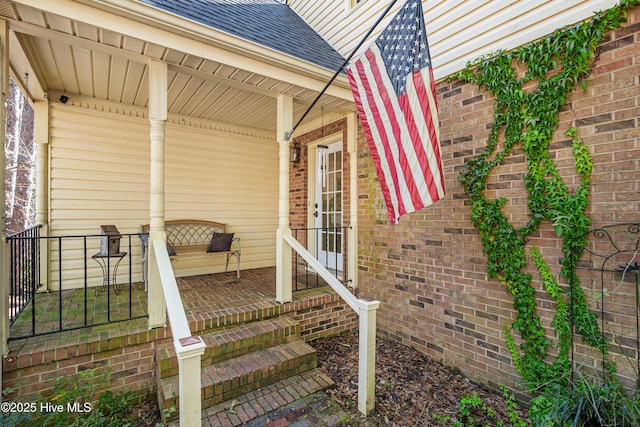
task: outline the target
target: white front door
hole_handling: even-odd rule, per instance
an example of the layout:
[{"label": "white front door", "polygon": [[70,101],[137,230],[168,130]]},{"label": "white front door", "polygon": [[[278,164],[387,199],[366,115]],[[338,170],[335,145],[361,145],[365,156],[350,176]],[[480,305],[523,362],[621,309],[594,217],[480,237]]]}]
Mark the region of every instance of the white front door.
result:
[{"label": "white front door", "polygon": [[315,222],[314,226],[316,229],[315,236],[316,257],[325,267],[336,272],[342,271],[343,261],[342,257],[344,240],[343,231],[343,191],[342,184],[343,180],[342,141],[325,146],[318,146],[316,150],[316,180],[314,211]]}]

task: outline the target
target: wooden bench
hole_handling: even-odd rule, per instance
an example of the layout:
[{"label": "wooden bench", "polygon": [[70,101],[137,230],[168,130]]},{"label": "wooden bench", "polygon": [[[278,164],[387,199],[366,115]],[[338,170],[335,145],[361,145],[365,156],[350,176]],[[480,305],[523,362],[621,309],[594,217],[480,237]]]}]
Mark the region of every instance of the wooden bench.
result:
[{"label": "wooden bench", "polygon": [[[227,272],[230,259],[235,255],[236,261],[237,278],[240,278],[240,259],[241,253],[240,238],[227,234],[227,224],[204,220],[170,220],[165,222],[165,228],[167,243],[167,249],[171,260],[177,260],[182,257],[205,256],[212,256],[218,254],[226,255],[225,272]],[[146,271],[146,258],[147,250],[144,239],[142,253],[143,271]],[[148,236],[149,224],[142,225],[142,236]],[[219,243],[225,243],[230,239],[228,250],[220,250]],[[210,246],[218,246],[215,251],[209,251]],[[211,241],[216,232],[216,242]]]}]

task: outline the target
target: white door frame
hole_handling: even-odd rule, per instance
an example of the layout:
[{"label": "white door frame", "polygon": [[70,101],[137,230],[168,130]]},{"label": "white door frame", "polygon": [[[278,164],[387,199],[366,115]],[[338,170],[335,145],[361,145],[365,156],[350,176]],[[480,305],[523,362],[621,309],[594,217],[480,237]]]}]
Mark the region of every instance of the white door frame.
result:
[{"label": "white door frame", "polygon": [[[318,145],[324,145],[329,146],[340,143],[339,149],[342,154],[342,169],[344,172],[344,151],[343,132],[341,131],[326,136],[307,145],[308,151],[308,210],[307,208],[308,215],[307,220],[308,228],[312,229],[316,227],[316,217],[313,215],[316,210],[315,206],[317,195],[317,179],[318,169],[316,160],[318,152]],[[309,230],[307,237],[307,243],[308,249],[317,259],[319,254],[316,253],[315,234],[313,230]],[[342,211],[344,220],[344,174],[343,172],[342,183]],[[337,269],[337,273],[342,270],[342,261],[340,261]],[[342,240],[342,247],[346,244],[344,234]]]}]

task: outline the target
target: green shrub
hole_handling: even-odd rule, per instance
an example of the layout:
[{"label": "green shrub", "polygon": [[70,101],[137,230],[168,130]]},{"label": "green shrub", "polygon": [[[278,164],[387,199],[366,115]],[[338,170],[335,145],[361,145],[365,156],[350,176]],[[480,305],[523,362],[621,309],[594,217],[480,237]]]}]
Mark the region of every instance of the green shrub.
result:
[{"label": "green shrub", "polygon": [[107,382],[109,374],[108,372],[96,375],[95,369],[81,372],[76,375],[58,378],[52,391],[41,397],[41,402],[45,402],[60,408],[60,411],[47,410],[39,412],[31,422],[23,425],[62,427],[87,427],[91,426],[110,427],[127,427],[134,421],[129,414],[129,403],[137,398],[137,394],[131,391],[119,393],[114,393],[110,390],[106,390],[99,395],[97,401],[93,401],[95,394],[99,388]]},{"label": "green shrub", "polygon": [[[471,396],[465,396],[461,398],[456,415],[454,416],[447,415],[431,414],[434,420],[442,421],[449,424],[454,427],[487,427],[491,426],[502,427],[506,425],[500,420],[496,420],[495,412],[475,393]],[[527,423],[522,419],[518,413],[518,406],[513,395],[502,383],[500,386],[505,401],[510,423],[512,427],[526,427]],[[486,424],[487,421],[493,424]]]},{"label": "green shrub", "polygon": [[640,402],[637,394],[628,394],[618,381],[608,381],[601,384],[595,384],[585,376],[581,376],[572,383],[566,384],[554,383],[545,388],[541,395],[533,399],[529,414],[533,425],[537,427],[603,427],[607,426],[626,427],[640,426]]}]

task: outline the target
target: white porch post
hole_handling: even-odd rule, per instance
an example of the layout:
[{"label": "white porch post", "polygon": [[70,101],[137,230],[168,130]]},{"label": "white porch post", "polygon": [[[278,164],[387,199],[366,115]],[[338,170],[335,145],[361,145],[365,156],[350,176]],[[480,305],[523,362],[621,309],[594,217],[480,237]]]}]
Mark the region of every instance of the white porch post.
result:
[{"label": "white porch post", "polygon": [[[9,45],[9,30],[7,21],[0,19],[0,91],[1,95],[0,104],[0,117],[1,121],[0,130],[0,147],[0,178],[0,216],[0,297],[0,351],[3,357],[6,357],[8,350],[9,324],[9,258],[8,247],[6,239],[6,214],[5,210],[6,202],[5,190],[6,192],[5,179],[6,156],[5,149],[6,102],[9,92],[9,53],[8,49]],[[2,382],[2,374],[0,371],[0,390]]]},{"label": "white porch post", "polygon": [[[149,242],[165,238],[164,231],[165,203],[164,192],[165,154],[165,125],[167,117],[167,64],[161,61],[151,60],[149,64],[149,108],[150,130],[150,219]],[[149,243],[148,264],[148,302],[149,328],[166,326],[166,306],[161,283],[157,275],[156,258],[153,252],[153,245]]]},{"label": "white porch post", "polygon": [[[40,236],[48,236],[48,228],[49,222],[48,211],[49,207],[48,200],[48,186],[49,182],[48,173],[48,165],[49,129],[50,125],[49,104],[48,100],[39,100],[34,102],[34,141],[36,145],[36,169],[35,222],[42,225],[40,232]],[[40,278],[41,290],[47,290],[49,282],[49,239],[41,239],[39,243],[40,269]]]},{"label": "white porch post", "polygon": [[374,409],[375,401],[375,362],[376,340],[376,315],[380,302],[369,298],[358,299],[359,315],[359,360],[358,383],[358,410],[364,414],[368,414]]},{"label": "white porch post", "polygon": [[285,243],[283,237],[291,234],[289,219],[290,208],[289,203],[289,172],[290,142],[284,133],[291,131],[293,124],[293,98],[286,95],[279,95],[277,99],[277,130],[276,138],[279,145],[279,220],[276,238],[276,300],[280,303],[290,302],[292,298],[292,279],[291,274],[292,254],[291,247]]},{"label": "white porch post", "polygon": [[352,229],[348,231],[347,251],[348,253],[347,268],[352,287],[358,287],[358,249],[357,245],[358,239],[358,220],[357,216],[358,206],[357,165],[357,120],[355,112],[347,114],[347,146],[350,162],[350,210],[349,223]]},{"label": "white porch post", "polygon": [[180,420],[179,422],[181,427],[192,427],[201,426],[202,422],[201,379],[201,357],[204,353],[206,346],[200,337],[190,337],[181,339],[179,343],[175,343],[179,367],[179,384],[180,396],[179,394]]}]

